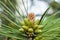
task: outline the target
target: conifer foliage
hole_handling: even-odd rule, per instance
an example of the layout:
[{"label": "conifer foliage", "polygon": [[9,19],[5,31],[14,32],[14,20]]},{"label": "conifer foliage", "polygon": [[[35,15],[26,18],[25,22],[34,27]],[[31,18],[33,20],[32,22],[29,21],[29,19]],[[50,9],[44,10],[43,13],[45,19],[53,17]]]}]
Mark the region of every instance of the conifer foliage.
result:
[{"label": "conifer foliage", "polygon": [[[27,16],[25,16],[23,12],[21,13],[19,12],[19,10],[17,9],[17,7],[14,6],[15,5],[10,2],[10,0],[8,0],[9,5],[14,9],[15,9],[16,12],[17,12],[17,14],[19,14],[19,17],[8,6],[6,6],[6,4],[3,3],[2,1],[0,1],[0,6],[2,10],[4,10],[4,12],[5,14],[2,13],[2,11],[0,11],[1,14],[0,14],[0,20],[2,18],[9,22],[9,24],[4,24],[2,23],[0,28],[0,34],[8,37],[15,38],[17,40],[19,39],[19,40],[60,40],[60,17],[57,16],[60,15],[60,11],[55,12],[51,16],[49,16],[45,19],[47,13],[49,11],[50,7],[44,12],[44,14],[41,16],[41,19],[39,20],[37,19],[37,20],[35,20],[35,14],[34,13],[30,13],[28,14],[27,11],[26,11]],[[5,15],[5,14],[10,15],[11,18],[13,18],[15,21],[11,20],[8,16]],[[24,4],[23,0],[22,0],[23,4]],[[23,15],[21,15],[22,13]],[[25,8],[25,7],[24,7]],[[26,10],[26,9],[25,10]]]}]

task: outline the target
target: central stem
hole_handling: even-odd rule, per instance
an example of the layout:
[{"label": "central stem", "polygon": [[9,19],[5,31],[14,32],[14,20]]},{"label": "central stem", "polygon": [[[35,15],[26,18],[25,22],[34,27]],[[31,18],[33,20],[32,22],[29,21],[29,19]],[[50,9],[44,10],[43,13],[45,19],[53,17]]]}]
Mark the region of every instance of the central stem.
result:
[{"label": "central stem", "polygon": [[29,36],[29,40],[34,40],[34,36],[33,34],[30,38]]},{"label": "central stem", "polygon": [[29,38],[29,40],[33,40],[33,38]]}]

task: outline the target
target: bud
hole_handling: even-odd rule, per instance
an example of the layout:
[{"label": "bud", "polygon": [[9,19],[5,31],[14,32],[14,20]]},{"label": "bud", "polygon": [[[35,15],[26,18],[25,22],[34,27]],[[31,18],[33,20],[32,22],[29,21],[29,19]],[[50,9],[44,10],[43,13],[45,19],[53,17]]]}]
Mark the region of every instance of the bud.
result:
[{"label": "bud", "polygon": [[38,40],[42,39],[42,36],[39,36],[39,35],[35,37],[34,40]]},{"label": "bud", "polygon": [[43,27],[43,25],[39,25],[38,28],[38,29],[42,29]]},{"label": "bud", "polygon": [[24,32],[24,29],[22,28],[19,29],[20,32]]},{"label": "bud", "polygon": [[28,32],[33,32],[33,30],[34,29],[30,28],[29,27]]},{"label": "bud", "polygon": [[29,25],[29,21],[28,18],[26,18],[24,19],[25,25]]},{"label": "bud", "polygon": [[26,26],[22,26],[23,29],[28,30],[28,27]]},{"label": "bud", "polygon": [[32,20],[29,20],[29,27],[33,27],[34,24]]},{"label": "bud", "polygon": [[38,25],[34,25],[33,28],[33,29],[37,29],[38,27]]},{"label": "bud", "polygon": [[37,38],[36,36],[34,40],[39,40],[38,36]]},{"label": "bud", "polygon": [[30,20],[34,20],[35,14],[31,12],[31,13],[28,14],[29,21]]},{"label": "bud", "polygon": [[35,30],[35,33],[39,33],[43,32],[39,29]]},{"label": "bud", "polygon": [[39,24],[39,20],[37,20],[36,19],[35,24]]}]

